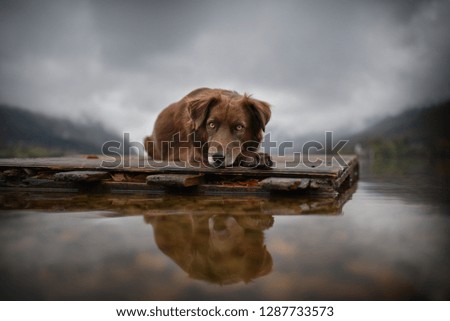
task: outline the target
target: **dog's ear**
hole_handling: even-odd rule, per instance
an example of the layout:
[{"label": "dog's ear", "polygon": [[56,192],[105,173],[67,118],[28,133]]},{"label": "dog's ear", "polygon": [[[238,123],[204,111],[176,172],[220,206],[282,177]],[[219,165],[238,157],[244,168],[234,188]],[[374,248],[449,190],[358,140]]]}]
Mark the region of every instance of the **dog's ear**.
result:
[{"label": "dog's ear", "polygon": [[271,116],[271,112],[270,105],[266,102],[254,99],[249,95],[245,94],[243,98],[243,103],[249,110],[258,128],[265,132],[265,126],[269,121]]},{"label": "dog's ear", "polygon": [[220,101],[220,94],[213,94],[209,93],[207,94],[200,94],[187,100],[189,114],[195,131],[202,125],[206,118],[211,107],[219,103]]}]

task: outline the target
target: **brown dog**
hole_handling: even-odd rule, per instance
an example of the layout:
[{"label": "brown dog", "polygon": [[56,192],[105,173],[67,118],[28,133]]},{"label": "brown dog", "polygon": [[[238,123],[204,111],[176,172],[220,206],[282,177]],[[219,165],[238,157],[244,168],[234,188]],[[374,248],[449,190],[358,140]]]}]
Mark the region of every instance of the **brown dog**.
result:
[{"label": "brown dog", "polygon": [[233,91],[218,89],[201,88],[191,92],[179,101],[170,105],[161,112],[156,121],[152,135],[145,138],[144,142],[149,156],[156,160],[185,161],[191,164],[199,163],[216,167],[231,166],[267,167],[272,166],[272,162],[267,154],[258,152],[265,127],[271,116],[270,106],[265,102],[251,98],[249,95],[241,95]]},{"label": "brown dog", "polygon": [[158,248],[184,270],[192,278],[222,285],[233,284],[241,282],[248,283],[255,279],[269,274],[273,267],[273,259],[265,244],[264,231],[272,227],[274,220],[272,215],[253,215],[249,216],[243,215],[221,215],[147,215],[143,219],[153,227],[153,234]]}]

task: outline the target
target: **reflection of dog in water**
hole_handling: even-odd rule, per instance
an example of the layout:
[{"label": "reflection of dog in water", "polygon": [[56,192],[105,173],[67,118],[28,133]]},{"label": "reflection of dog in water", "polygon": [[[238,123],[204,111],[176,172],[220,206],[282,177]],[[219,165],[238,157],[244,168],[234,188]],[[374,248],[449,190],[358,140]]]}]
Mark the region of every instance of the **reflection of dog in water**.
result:
[{"label": "reflection of dog in water", "polygon": [[213,215],[209,216],[199,215],[174,215],[168,216],[146,217],[146,221],[152,225],[154,229],[155,240],[160,250],[172,259],[193,278],[220,284],[230,284],[242,281],[246,283],[269,273],[272,268],[272,257],[265,247],[263,230],[271,227],[273,223],[273,216],[245,216]]}]

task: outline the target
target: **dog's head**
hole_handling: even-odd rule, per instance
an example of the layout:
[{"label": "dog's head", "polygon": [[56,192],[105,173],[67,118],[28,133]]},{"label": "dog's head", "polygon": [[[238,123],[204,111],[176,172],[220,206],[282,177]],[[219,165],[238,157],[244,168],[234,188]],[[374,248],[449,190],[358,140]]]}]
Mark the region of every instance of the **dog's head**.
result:
[{"label": "dog's head", "polygon": [[270,104],[253,98],[249,95],[240,95],[235,92],[218,90],[211,90],[199,94],[193,97],[188,100],[188,107],[191,120],[197,139],[203,143],[207,142],[207,158],[209,164],[217,167],[222,166],[230,166],[234,164],[239,156],[244,152],[249,151],[254,151],[258,148],[262,138],[265,127],[271,117]]}]

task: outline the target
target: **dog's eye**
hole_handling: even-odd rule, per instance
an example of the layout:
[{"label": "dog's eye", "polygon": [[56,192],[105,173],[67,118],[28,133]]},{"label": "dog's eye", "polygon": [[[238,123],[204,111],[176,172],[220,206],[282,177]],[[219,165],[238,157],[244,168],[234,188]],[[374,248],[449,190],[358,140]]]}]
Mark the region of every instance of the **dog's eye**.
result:
[{"label": "dog's eye", "polygon": [[214,129],[216,126],[217,125],[213,122],[211,122],[208,124],[209,128]]},{"label": "dog's eye", "polygon": [[242,129],[244,128],[243,125],[236,125],[235,129],[238,131],[244,130]]}]

